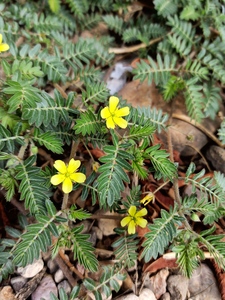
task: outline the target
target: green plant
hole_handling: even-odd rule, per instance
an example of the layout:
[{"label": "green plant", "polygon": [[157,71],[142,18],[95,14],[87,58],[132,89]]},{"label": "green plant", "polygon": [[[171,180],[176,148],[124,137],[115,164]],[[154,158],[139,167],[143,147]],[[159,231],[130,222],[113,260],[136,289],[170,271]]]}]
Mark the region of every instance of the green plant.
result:
[{"label": "green plant", "polygon": [[[223,2],[215,0],[207,1],[170,1],[154,0],[155,9],[150,21],[143,12],[138,19],[125,19],[127,8],[133,1],[90,1],[68,0],[63,2],[57,1],[44,1],[44,7],[40,8],[41,1],[30,1],[18,6],[8,1],[0,6],[0,32],[10,48],[8,52],[0,53],[2,77],[0,81],[0,184],[5,190],[6,201],[10,201],[16,193],[36,223],[24,226],[24,218],[20,220],[22,233],[15,229],[7,229],[12,239],[2,239],[0,246],[0,279],[7,278],[9,274],[14,272],[15,267],[29,264],[50,246],[54,257],[61,249],[70,249],[75,259],[91,272],[96,272],[99,263],[94,253],[95,249],[88,239],[90,235],[82,233],[82,220],[96,216],[73,206],[68,206],[69,190],[63,188],[63,209],[56,209],[52,196],[54,188],[50,183],[59,184],[52,179],[56,175],[52,165],[41,168],[39,160],[41,146],[56,160],[74,159],[79,147],[87,148],[94,171],[88,173],[82,163],[79,172],[86,174],[78,183],[70,178],[70,183],[74,181],[73,190],[81,189],[81,197],[84,202],[90,196],[92,204],[121,214],[121,220],[131,207],[141,207],[141,203],[147,204],[146,199],[141,202],[140,180],[133,186],[130,180],[134,175],[145,180],[151,172],[157,180],[172,181],[176,194],[175,205],[169,211],[161,210],[161,216],[147,225],[150,231],[145,236],[141,257],[147,262],[163,254],[170,247],[176,254],[181,271],[189,278],[204,255],[204,248],[208,250],[219,266],[225,269],[225,252],[222,246],[222,235],[214,235],[215,223],[225,215],[225,179],[223,174],[215,172],[213,177],[204,177],[204,170],[196,174],[194,164],[190,165],[183,179],[178,177],[178,166],[169,159],[169,153],[151,142],[153,134],[167,129],[169,116],[156,109],[131,107],[122,99],[117,98],[115,108],[108,105],[109,92],[102,80],[102,68],[111,65],[115,56],[107,50],[115,44],[114,37],[108,35],[85,39],[80,37],[75,44],[72,40],[75,32],[79,35],[86,27],[90,29],[101,20],[126,43],[142,43],[140,47],[144,48],[147,59],[141,61],[133,71],[134,79],[153,81],[161,91],[165,101],[172,101],[177,93],[183,93],[189,116],[199,123],[205,117],[215,118],[221,101],[220,92],[225,80],[225,61],[224,56],[225,42]],[[98,283],[86,278],[83,283],[88,293],[92,291],[97,299],[101,299],[101,291],[110,296],[111,289],[118,290],[117,279],[124,279],[123,269],[134,265],[138,254],[138,234],[129,235],[125,229],[117,228],[118,240],[113,243],[115,257],[119,261],[118,265],[109,267]],[[180,198],[177,184],[179,178],[193,185],[193,193],[190,197]],[[105,155],[95,162],[88,148],[89,143],[102,149]],[[189,224],[190,219],[202,222],[206,229],[200,233],[196,233]],[[219,138],[224,143],[225,127],[223,122],[219,132]],[[125,201],[120,194],[127,186],[131,192]],[[202,201],[198,200],[195,191],[196,186],[201,192]],[[79,287],[72,291],[71,300],[79,294]],[[74,229],[68,220],[79,223]],[[149,193],[147,201],[154,199],[154,195]],[[67,299],[62,290],[59,299]],[[155,44],[154,52],[148,47]],[[51,86],[51,94],[46,88]],[[133,223],[132,232],[136,229]],[[90,22],[83,22],[89,18]],[[125,130],[120,130],[117,125]]]}]

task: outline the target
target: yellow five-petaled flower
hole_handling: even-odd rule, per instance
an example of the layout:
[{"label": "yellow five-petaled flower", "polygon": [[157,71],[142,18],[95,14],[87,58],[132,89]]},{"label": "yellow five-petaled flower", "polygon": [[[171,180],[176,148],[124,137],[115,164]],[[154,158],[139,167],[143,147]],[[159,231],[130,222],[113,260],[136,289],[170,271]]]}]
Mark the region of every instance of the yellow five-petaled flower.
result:
[{"label": "yellow five-petaled flower", "polygon": [[0,34],[0,52],[4,52],[8,50],[9,49],[9,45],[5,43],[2,43],[2,34]]},{"label": "yellow five-petaled flower", "polygon": [[85,174],[77,172],[77,169],[80,167],[81,163],[79,160],[70,159],[68,166],[61,160],[56,160],[53,166],[55,167],[55,168],[58,172],[58,174],[52,176],[51,178],[51,182],[53,185],[57,185],[61,183],[62,183],[62,191],[65,193],[69,193],[72,191],[73,187],[73,182],[82,183],[86,180],[86,178]]},{"label": "yellow five-petaled flower", "polygon": [[128,225],[128,233],[130,234],[134,234],[136,230],[136,227],[137,225],[143,228],[145,228],[147,225],[147,220],[144,219],[143,216],[147,215],[147,210],[148,209],[144,208],[137,212],[137,210],[136,206],[131,206],[128,211],[129,215],[129,216],[124,217],[121,221],[121,226],[123,227],[127,225]]},{"label": "yellow five-petaled flower", "polygon": [[117,125],[123,129],[127,127],[128,122],[124,119],[121,117],[126,116],[130,113],[129,107],[118,108],[119,101],[118,97],[112,96],[109,99],[109,106],[106,107],[101,110],[101,117],[104,119],[106,119],[106,124],[107,128],[111,128],[114,129],[116,125]]}]

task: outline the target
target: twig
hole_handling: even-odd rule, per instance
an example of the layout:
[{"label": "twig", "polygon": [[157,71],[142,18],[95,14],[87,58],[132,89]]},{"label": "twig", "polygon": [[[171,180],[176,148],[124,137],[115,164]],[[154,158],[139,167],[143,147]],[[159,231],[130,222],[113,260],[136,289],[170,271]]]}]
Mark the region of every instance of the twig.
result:
[{"label": "twig", "polygon": [[78,145],[79,147],[80,139],[79,139],[75,142],[76,141],[72,141],[71,152],[70,150],[70,155],[69,159],[70,159],[74,158],[77,151]]},{"label": "twig", "polygon": [[[163,258],[168,260],[173,259],[177,258],[176,257],[176,253],[172,252],[168,252],[170,253],[165,253],[163,256]],[[204,255],[205,259],[214,259],[214,257],[208,252],[204,252]]]},{"label": "twig", "polygon": [[111,53],[119,54],[130,53],[134,52],[142,48],[145,48],[154,44],[157,42],[161,41],[164,37],[160,37],[155,39],[154,39],[149,42],[148,44],[142,43],[140,43],[140,44],[128,47],[118,48],[109,48],[108,52]]},{"label": "twig", "polygon": [[73,277],[70,272],[70,270],[61,257],[62,256],[57,255],[55,259],[54,259],[60,268],[67,279],[72,287],[76,286],[77,284],[77,282]]},{"label": "twig", "polygon": [[69,194],[68,193],[64,193],[63,198],[62,207],[61,205],[61,210],[62,210],[66,209],[68,204]]},{"label": "twig", "polygon": [[69,269],[76,274],[79,278],[83,280],[84,278],[84,277],[74,266],[65,256],[65,255],[61,249],[59,252],[60,259],[61,258],[64,263],[65,264],[66,264]]},{"label": "twig", "polygon": [[195,150],[202,158],[204,161],[209,171],[209,172],[213,172],[212,171],[206,159],[199,149],[198,149],[192,145],[188,144],[185,145],[188,146]]},{"label": "twig", "polygon": [[[181,200],[179,190],[178,178],[175,177],[173,180],[173,184],[175,199],[176,203],[178,204],[179,210],[181,210]],[[167,136],[168,145],[168,148],[170,156],[171,161],[174,162],[173,152],[172,139],[170,128],[169,126]],[[186,228],[192,231],[192,229],[190,225],[184,215],[181,211],[179,211],[179,213],[183,218],[184,216],[184,221]],[[172,113],[169,119],[169,125],[171,125],[171,121],[172,121],[173,114]]]},{"label": "twig", "polygon": [[60,93],[63,98],[67,99],[68,95],[66,93],[62,88],[61,86],[56,83],[55,82],[54,86]]}]

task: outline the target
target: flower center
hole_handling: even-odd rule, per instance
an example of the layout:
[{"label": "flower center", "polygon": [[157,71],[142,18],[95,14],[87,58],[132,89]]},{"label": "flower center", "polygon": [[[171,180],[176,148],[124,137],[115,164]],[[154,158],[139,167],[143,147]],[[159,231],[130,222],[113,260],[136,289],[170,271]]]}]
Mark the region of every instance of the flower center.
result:
[{"label": "flower center", "polygon": [[65,175],[65,177],[68,177],[66,178],[70,177],[70,173],[68,172],[66,172]]}]

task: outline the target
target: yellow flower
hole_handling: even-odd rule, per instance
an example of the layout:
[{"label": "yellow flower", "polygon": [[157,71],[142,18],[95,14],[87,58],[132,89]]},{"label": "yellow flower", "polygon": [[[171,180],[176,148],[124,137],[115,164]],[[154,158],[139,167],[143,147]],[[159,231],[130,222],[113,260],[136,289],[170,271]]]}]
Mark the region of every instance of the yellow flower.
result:
[{"label": "yellow flower", "polygon": [[124,217],[121,221],[121,226],[123,227],[127,225],[128,225],[128,233],[130,234],[134,234],[136,230],[136,228],[135,228],[137,225],[143,228],[145,228],[147,225],[147,220],[146,220],[143,218],[141,218],[147,214],[147,210],[148,209],[144,208],[137,212],[136,210],[136,206],[131,206],[128,211],[129,215],[130,216]]},{"label": "yellow flower", "polygon": [[8,50],[9,49],[9,45],[5,43],[2,43],[2,34],[0,34],[0,52],[4,52]]},{"label": "yellow flower", "polygon": [[126,116],[130,113],[129,107],[124,107],[120,109],[118,109],[119,100],[117,97],[113,96],[112,95],[109,99],[109,106],[106,107],[101,110],[101,117],[104,119],[106,119],[106,124],[107,128],[111,128],[114,129],[115,127],[115,125],[117,125],[123,129],[127,127],[128,122],[121,117]]},{"label": "yellow flower", "polygon": [[64,193],[69,193],[72,191],[73,187],[73,182],[82,183],[86,180],[86,178],[85,174],[77,172],[77,170],[80,166],[81,162],[78,160],[71,159],[68,165],[67,165],[61,160],[56,160],[53,166],[55,167],[55,168],[58,172],[59,173],[51,177],[51,182],[53,185],[57,185],[61,183],[62,183],[62,189]]},{"label": "yellow flower", "polygon": [[144,204],[142,205],[146,205],[151,201],[153,201],[154,203],[155,198],[154,194],[150,192],[151,193],[148,193],[141,201],[140,199],[140,203]]}]

